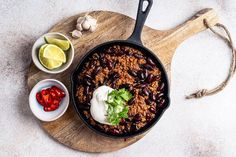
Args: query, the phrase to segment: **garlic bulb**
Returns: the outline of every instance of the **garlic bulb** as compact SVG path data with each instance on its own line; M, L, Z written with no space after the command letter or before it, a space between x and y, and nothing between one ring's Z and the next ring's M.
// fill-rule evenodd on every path
M84 15L86 16L80 17L77 19L76 30L75 30L71 32L72 36L72 37L76 38L80 38L82 35L82 31L87 31L94 32L96 30L97 26L97 20L91 16L89 15Z

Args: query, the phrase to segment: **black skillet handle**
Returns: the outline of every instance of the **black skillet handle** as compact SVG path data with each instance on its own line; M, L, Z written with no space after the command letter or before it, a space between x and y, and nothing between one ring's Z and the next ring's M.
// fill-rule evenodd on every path
M134 30L132 34L127 40L130 41L135 42L142 45L141 37L141 33L145 22L151 8L153 3L153 0L140 0L139 3L139 5L137 15L136 22ZM145 1L148 3L146 9L145 7L143 11L143 5Z

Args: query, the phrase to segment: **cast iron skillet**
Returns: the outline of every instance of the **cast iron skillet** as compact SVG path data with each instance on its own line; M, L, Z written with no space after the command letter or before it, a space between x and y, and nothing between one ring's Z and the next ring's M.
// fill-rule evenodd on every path
M97 133L104 136L115 138L126 138L135 136L141 134L145 132L153 126L160 118L169 105L169 87L167 75L165 70L162 64L155 54L151 52L151 51L144 47L141 41L141 32L153 2L153 0L140 0L139 5L137 16L137 18L134 30L131 36L126 40L118 40L107 42L97 46L88 52L82 59L71 76L72 92L72 99L74 107L76 111L84 123L91 129ZM127 46L132 47L140 51L149 57L152 58L155 63L160 70L161 72L162 82L165 84L164 89L164 95L165 103L162 108L161 108L157 110L155 118L144 127L139 130L135 132L125 134L117 135L106 133L91 125L83 114L82 111L84 111L80 108L81 104L79 104L76 97L76 93L78 82L78 76L81 71L83 66L88 60L95 52L101 52L98 50L103 50L104 48L112 46L113 45L123 45ZM144 11L143 12L143 7L144 1L148 1L148 5Z

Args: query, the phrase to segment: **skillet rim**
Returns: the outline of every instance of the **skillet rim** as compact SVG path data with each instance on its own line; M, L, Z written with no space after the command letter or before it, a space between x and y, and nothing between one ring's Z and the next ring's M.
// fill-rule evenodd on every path
M170 104L170 99L169 95L170 92L169 81L167 73L162 63L157 56L151 51L140 43L130 40L112 40L114 41L109 41L98 45L93 48L86 53L79 62L76 67L71 74L70 78L71 84L71 91L73 107L76 111L83 123L90 129L96 133L103 136L113 138L113 139L128 138L137 136L149 131L160 119L166 110L169 108ZM139 50L146 55L154 57L155 58L152 58L160 70L162 75L162 82L164 82L165 83L164 90L165 106L164 108L161 108L161 110L157 112L155 117L151 122L147 123L145 127L142 128L136 132L130 132L132 133L118 135L110 134L104 132L92 126L85 118L80 111L82 109L79 109L78 104L76 100L76 87L77 83L76 78L78 71L80 71L84 63L90 56L91 55L96 52L96 50L100 49L106 46L113 45L121 45L121 44L135 48Z

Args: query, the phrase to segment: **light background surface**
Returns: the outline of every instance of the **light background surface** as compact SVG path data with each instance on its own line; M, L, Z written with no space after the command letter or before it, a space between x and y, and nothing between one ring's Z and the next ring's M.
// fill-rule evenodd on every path
M3 157L53 157L51 156L62 157L66 156L75 157L81 156L104 157L122 157L143 157L145 156L152 157L236 157L236 77L234 77L229 86L222 92L214 96L208 97L198 100L185 100L183 96L202 87L210 88L216 85L225 78L230 64L230 51L224 42L218 39L208 31L199 34L185 41L177 50L173 59L172 66L172 79L171 96L172 102L170 107L161 119L148 135L136 143L124 149L115 152L103 154L89 154L76 151L66 147L54 141L41 129L37 120L33 117L28 104L28 93L26 85L26 73L31 61L30 53L33 42L51 27L62 19L84 11L101 10L108 10L122 13L135 18L138 4L138 0L37 0L0 0L0 156ZM154 0L154 4L146 23L150 27L162 30L172 28L183 22L197 11L207 7L211 7L217 10L222 23L228 26L236 43L236 1L232 0Z

